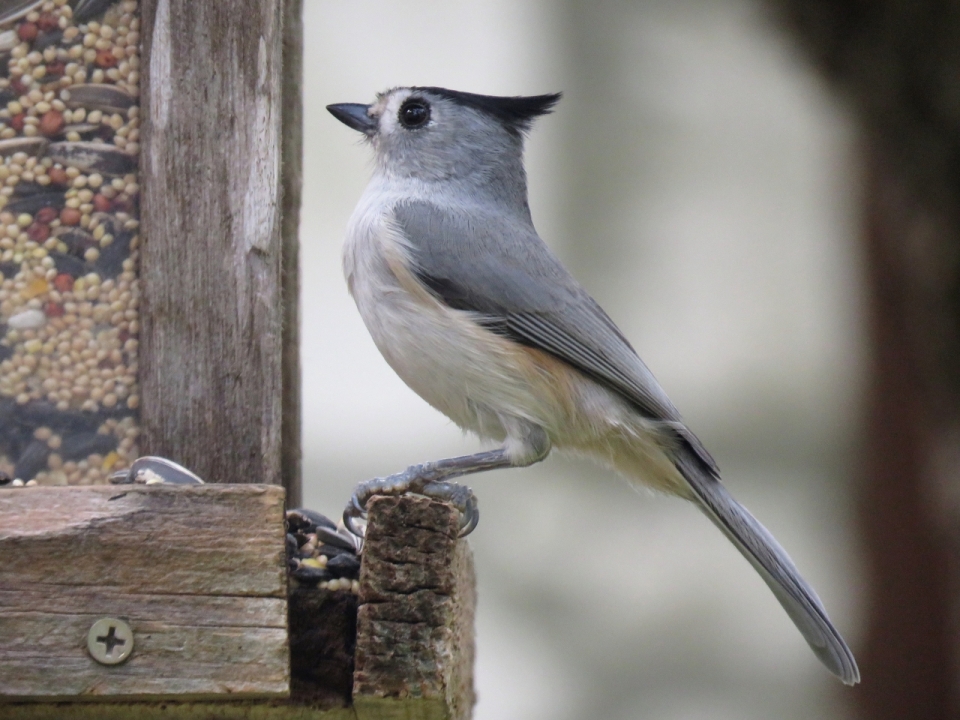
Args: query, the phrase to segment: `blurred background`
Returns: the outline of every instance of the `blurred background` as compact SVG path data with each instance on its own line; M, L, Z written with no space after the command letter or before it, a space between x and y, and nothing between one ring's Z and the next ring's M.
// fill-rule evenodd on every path
M861 660L866 690L844 688L820 666L758 576L702 515L682 502L635 491L622 479L589 463L555 455L539 466L472 478L484 516L472 539L479 581L477 720L708 720L940 716L954 671L908 622L928 596L935 599L924 620L935 625L949 614L921 577L900 577L921 600L900 606L900 618L877 615L884 538L907 537L925 518L906 475L923 457L905 469L873 452L874 423L891 430L881 442L896 459L903 456L899 395L882 392L883 376L904 387L914 368L907 353L886 377L873 346L902 338L893 325L885 336L880 310L871 287L900 287L870 260L889 223L886 199L912 209L917 185L902 177L903 157L887 152L897 128L868 124L871 92L857 93L859 65L842 48L881 27L842 10L844 3L731 0L404 2L310 0L304 4L304 198L301 224L304 503L335 516L362 479L399 471L411 463L476 451L480 445L415 396L388 368L366 333L341 276L340 253L346 222L370 175L370 150L323 110L331 102L371 102L376 92L397 85L432 85L498 95L565 92L557 112L538 121L526 144L531 208L539 232L625 332L724 471L725 482L789 550ZM894 553L895 562L937 573L947 561ZM923 700L877 701L884 693L912 683ZM927 213L928 236L949 231L934 209ZM869 495L888 475L901 496ZM903 629L915 642L900 653L893 636ZM896 663L918 668L918 685ZM882 26L897 28L901 20L887 12ZM936 377L936 358L917 375ZM889 641L870 632L891 625Z

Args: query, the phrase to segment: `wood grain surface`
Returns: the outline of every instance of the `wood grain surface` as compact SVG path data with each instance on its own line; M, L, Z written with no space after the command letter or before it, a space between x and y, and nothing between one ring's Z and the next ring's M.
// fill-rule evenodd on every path
M281 474L287 493L287 508L301 507L302 501L301 459L301 368L299 342L300 313L299 308L300 277L299 268L299 226L302 188L303 120L302 115L303 35L303 0L284 0L283 33L282 104L282 258L281 263L282 309L283 397L282 401Z
M269 486L167 486L17 487L0 490L0 700L100 697L188 698L284 696L290 691L282 488ZM93 622L104 617L120 618L132 626L135 651L125 663L109 667L96 663L87 652L86 637Z
M190 468L208 482L281 484L283 403L282 176L282 52L284 3L280 0L219 0L215 3L186 0L143 0L142 176L142 221L141 444L144 453L164 455Z

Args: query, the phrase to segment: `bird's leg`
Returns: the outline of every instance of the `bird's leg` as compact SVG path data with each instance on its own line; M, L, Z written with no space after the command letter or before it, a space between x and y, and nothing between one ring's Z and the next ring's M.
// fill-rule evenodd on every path
M363 529L357 526L356 521L366 515L366 504L373 495L398 495L411 492L452 503L461 513L461 523L460 536L468 535L476 526L480 516L473 491L468 487L449 482L452 478L490 470L512 467L517 463L508 457L506 447L489 451L410 466L405 471L385 477L368 480L359 484L344 512L344 524L355 535L363 537Z

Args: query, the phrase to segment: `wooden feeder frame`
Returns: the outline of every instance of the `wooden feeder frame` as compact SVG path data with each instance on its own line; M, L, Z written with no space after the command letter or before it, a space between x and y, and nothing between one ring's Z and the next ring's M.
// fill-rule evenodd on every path
M187 718L467 720L473 709L474 574L469 546L458 537L458 514L451 506L418 496L372 500L358 596L348 592L288 587L282 509L301 505L298 224L302 172L302 0L140 0L142 36L140 185L141 189L141 453L171 457L213 484L204 486L117 486L0 488L0 718ZM87 628L101 617L117 617L133 629L134 653L120 665L97 665L86 649Z

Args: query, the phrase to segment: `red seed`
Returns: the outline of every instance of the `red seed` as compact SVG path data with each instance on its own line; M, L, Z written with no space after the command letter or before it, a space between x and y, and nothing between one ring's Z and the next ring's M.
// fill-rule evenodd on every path
M60 133L64 125L64 119L62 113L56 110L50 110L41 117L39 124L39 129L42 134L49 137L55 136Z
M48 175L52 183L56 185L66 185L68 181L68 178L63 168L52 167L48 171Z
M34 215L36 222L44 224L48 224L58 217L59 213L57 209L52 207L43 207Z
M47 75L54 76L62 76L65 71L65 63L61 61L54 61L47 64L46 69Z
M71 291L74 285L74 280L72 276L66 273L60 273L54 278L53 283L56 289L61 293Z
M47 317L62 317L64 314L64 308L59 304L49 300L44 306L44 312ZM71 280L71 288L72 286L72 278Z
M35 23L29 22L23 22L18 27L18 36L21 41L30 42L36 38L38 34L38 27Z
M75 208L65 207L60 211L60 220L63 225L71 225L69 226L77 225L81 219L81 214L79 210Z
M116 66L118 61L111 51L104 49L97 51L94 62L98 67L106 69L111 68Z
M39 29L43 32L49 32L59 27L58 18L53 12L44 12L39 17L36 24Z
M47 240L50 235L50 229L48 225L34 221L27 229L27 234L30 240L34 242L41 243Z
M25 113L21 112L11 117L9 121L9 126L18 132L22 132L24 125Z
M112 204L110 199L103 195L98 193L93 198L94 209L98 212L109 212L112 208Z
M28 91L28 85L23 82L20 78L14 78L10 80L9 88L19 96L25 95Z

